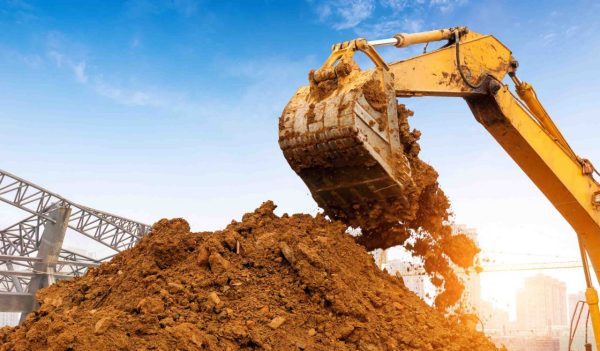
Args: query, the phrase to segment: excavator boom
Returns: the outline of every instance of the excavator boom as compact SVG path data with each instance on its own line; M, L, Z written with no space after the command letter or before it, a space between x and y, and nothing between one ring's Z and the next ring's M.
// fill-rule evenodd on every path
M399 134L396 97L440 96L464 98L475 117L537 186L574 229L577 234L584 262L589 259L600 281L600 186L593 177L595 170L589 161L578 156L571 148L538 99L531 85L520 81L516 74L517 64L508 48L492 36L470 32L465 26L411 34L397 34L393 38L373 41L358 39L334 45L330 57L321 68L308 74L310 85L299 89L286 107L280 119L279 142L286 158L291 166L306 183L315 199L328 215L367 232L371 237L366 243L368 248L383 247L400 244L385 237L399 218L410 218L416 185L411 176L404 135ZM400 48L415 44L447 39L447 44L436 50L388 64L379 56L374 47L392 45ZM598 298L586 270L587 292L596 342L600 342L600 314L598 310ZM374 69L362 71L352 58L358 50L364 53L376 64ZM504 80L508 74L514 83L517 95L513 94Z

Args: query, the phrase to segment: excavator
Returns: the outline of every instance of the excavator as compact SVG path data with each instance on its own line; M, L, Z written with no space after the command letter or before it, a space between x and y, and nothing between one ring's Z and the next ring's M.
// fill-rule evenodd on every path
M416 33L401 33L387 39L376 40L356 39L333 45L331 54L320 68L309 73L309 86L301 87L286 106L279 120L279 144L287 161L308 187L314 199L327 215L354 227L367 228L384 223L382 233L398 218L397 214L410 206L412 187L411 176L398 127L397 98L435 96L463 98L475 117L534 183L573 228L577 235L587 285L585 295L589 309L597 350L600 350L600 315L597 292L593 286L588 259L600 281L600 185L594 178L598 173L590 161L576 154L539 100L532 86L517 77L518 62L507 47L492 35L485 35L470 31L466 26L443 29ZM442 47L396 62L387 63L374 48L385 46L404 47L443 41ZM363 71L353 57L360 50L375 66ZM515 95L504 80L508 76L514 85Z

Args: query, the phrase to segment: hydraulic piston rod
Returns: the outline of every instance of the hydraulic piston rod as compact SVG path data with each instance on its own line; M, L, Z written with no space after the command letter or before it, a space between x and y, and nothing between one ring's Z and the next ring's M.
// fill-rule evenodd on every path
M421 43L426 43L435 41L448 40L454 37L456 32L458 31L459 35L466 34L468 31L467 27L453 27L449 28L415 33L400 33L391 38L369 41L368 44L373 47L384 46L395 46L399 48Z

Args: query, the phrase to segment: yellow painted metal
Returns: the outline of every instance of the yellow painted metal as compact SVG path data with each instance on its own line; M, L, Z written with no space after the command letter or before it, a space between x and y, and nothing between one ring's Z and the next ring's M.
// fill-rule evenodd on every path
M521 82L517 80L516 89L515 89L518 95L525 103L533 115L545 130L560 144L564 147L566 151L570 153L574 159L579 159L568 143L545 109L539 100L531 84L525 82Z
M589 316L591 316L592 322L592 328L594 333L600 329L600 311L598 305L598 296L597 292L593 286L591 275L589 270L589 266L588 255L583 245L582 240L578 238L579 245L581 258L583 264L583 268L586 284L585 301L588 305L589 311ZM600 340L596 339L596 348L598 351L600 344ZM586 327L587 329L587 323L585 323Z
M467 27L453 27L455 28L450 28L414 33L399 33L394 36L398 41L395 47L406 47L412 45L421 43L425 43L450 39L454 36L457 30L461 35L467 32Z
M375 50L369 45L365 39L356 39L336 44L332 46L332 52L328 58L319 70L322 71L332 67L340 60L351 60L356 51L362 51L369 57L376 66L389 70L387 64Z
M593 194L600 190L600 186L591 176L583 174L581 166L563 146L559 144L554 135L537 122L504 85L495 95L465 98L475 116L544 194L574 229L589 257L597 277L600 281L600 213L592 201ZM592 324L596 341L600 342L600 320ZM591 294L591 301L590 309L599 307Z
M588 304L590 316L592 321L592 328L594 332L596 346L596 350L600 350L600 340L598 340L598 336L597 332L600 331L600 310L598 304L599 300L597 291L592 287L588 287L585 292L586 302Z
M397 96L405 97L418 96L454 96L463 97L475 94L487 94L487 89L474 90L463 81L458 70L456 62L456 49L454 45L421 55L389 64L390 70L395 76L394 86ZM511 51L493 36L484 36L474 33L470 33L461 38L460 46L461 68L471 83L477 84L486 77L490 76L501 81L507 73L511 58Z
M475 116L540 189L576 231L589 255L596 274L600 281L600 212L592 199L595 193L600 192L600 185L589 175L584 174L577 157L537 98L530 85L520 86L521 94L529 106L525 107L512 94L506 85L501 85L500 81L511 71L511 51L494 37L471 32L460 39L461 68L469 73L471 81L477 83L487 78L490 84L484 84L478 89L471 89L459 75L455 57L456 51L453 45L432 52L389 64L390 70L395 76L395 88L397 96L460 96L465 98Z
M581 166L563 147L559 145L551 134L539 125L536 121L509 91L505 85L494 95L479 97L470 97L466 99L477 119L490 133L540 189L575 230L581 239L599 279L600 265L600 213L592 202L592 195L600 189L600 185L590 176L582 174Z

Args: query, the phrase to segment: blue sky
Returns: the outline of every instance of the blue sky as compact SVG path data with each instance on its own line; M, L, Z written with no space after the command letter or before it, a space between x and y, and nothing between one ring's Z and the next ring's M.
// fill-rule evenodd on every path
M323 63L332 43L357 37L380 38L399 32L465 25L476 31L495 35L511 49L521 64L520 78L531 82L577 152L600 163L600 142L598 124L600 73L597 64L600 53L598 2L589 0L557 1L393 0L259 1L39 1L0 0L0 167L46 187L80 203L151 223L163 217L185 217L195 230L218 229L268 198L279 204L281 212L315 212L317 208L304 185L289 168L277 145L277 118L296 88L306 83L307 72ZM458 99L429 98L403 100L415 113L412 124L423 131L422 156L439 170L441 184L452 199L457 221L479 229L481 246L497 261L522 259L526 261L578 259L573 231L471 115L465 103ZM580 290L579 272L555 273L571 283L569 290ZM421 48L381 51L390 60L418 52ZM11 212L0 220L4 226L19 216Z

